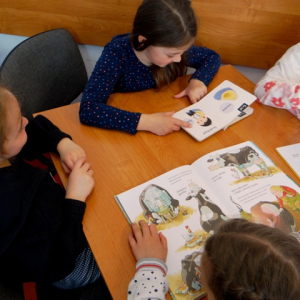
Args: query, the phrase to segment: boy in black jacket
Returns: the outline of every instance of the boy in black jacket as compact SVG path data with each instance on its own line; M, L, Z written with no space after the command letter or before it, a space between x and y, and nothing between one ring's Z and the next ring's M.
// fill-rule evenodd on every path
M20 108L15 96L5 88L0 86L0 249L0 278L18 280L22 282L38 282L51 283L58 288L69 289L81 287L93 282L99 278L100 272L89 247L82 228L82 221L86 206L85 201L94 186L93 172L82 148L77 145L72 141L70 136L62 132L46 118L39 115L30 122L21 115ZM62 189L53 179L49 171L36 168L28 164L24 160L31 161L43 153L52 151L60 155L64 170L70 174L66 190Z

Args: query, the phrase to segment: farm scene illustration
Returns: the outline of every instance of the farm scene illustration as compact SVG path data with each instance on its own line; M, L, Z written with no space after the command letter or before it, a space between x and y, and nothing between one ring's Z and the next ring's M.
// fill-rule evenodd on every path
M194 170L186 169L172 173L161 180L152 180L145 184L134 194L139 203L133 210L131 220L137 223L141 220L145 220L149 225L154 224L167 238L170 244L167 264L169 269L168 276L170 288L176 299L189 300L195 300L205 292L199 280L201 273L200 262L206 239L213 234L216 228L233 217L243 218L252 222L264 224L281 230L288 233L300 230L300 196L299 189L275 164L253 147L248 146L213 153L200 159L195 173L201 173L200 177L194 176ZM180 182L175 188L167 178L174 178ZM220 177L219 181L213 182L215 176ZM210 179L214 184L207 184Z

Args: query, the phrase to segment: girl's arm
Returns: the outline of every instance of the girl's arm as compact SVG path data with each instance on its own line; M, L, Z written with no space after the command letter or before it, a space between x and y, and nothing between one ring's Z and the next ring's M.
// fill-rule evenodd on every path
M83 93L79 111L80 121L84 124L103 128L119 130L134 134L136 133L136 128L138 124L141 114L126 111L107 105L107 102L111 94L114 90L116 84L123 74L122 60L124 59L123 54L108 44L104 49L98 61Z
M288 110L295 115L300 119L300 82L293 84L291 84L283 80L273 78L265 77L260 80L257 84L255 88L255 94L257 97L259 102L266 105L279 108Z
M215 52L205 47L192 46L185 53L187 61L189 67L196 69L192 76L190 80L195 79L203 82L207 87L216 74L220 66L221 62L220 56Z
M165 264L161 260L157 259L142 259L136 263L136 271L135 275L131 281L128 288L128 296L127 300L146 300L150 299L163 300L165 299L165 295L168 291L168 282L166 276L167 268Z
M165 295L168 291L168 282L166 278L167 268L164 262L166 261L167 253L167 241L163 234L158 232L156 226L152 224L148 226L145 221L140 221L139 223L141 230L136 223L132 223L132 232L128 238L132 251L137 261L136 268L136 272L135 276L130 283L128 289L128 300L160 299L165 299Z
M300 43L299 43L289 49L286 52L256 85L254 93L258 98L258 102L266 105L284 109L286 109L295 115L300 119Z
M188 86L182 91L178 94L173 97L176 98L180 98L185 96L189 97L191 103L195 103L205 96L207 93L207 87L217 72L221 63L219 55L213 51L207 48L193 46L187 50L186 55L188 66L196 69L189 82Z

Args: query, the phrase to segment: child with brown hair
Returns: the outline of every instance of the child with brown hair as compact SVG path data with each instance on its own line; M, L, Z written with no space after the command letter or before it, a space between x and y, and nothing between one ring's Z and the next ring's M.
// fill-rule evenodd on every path
M250 222L243 219L233 219L222 224L206 241L201 262L201 283L206 291L209 300L264 300L268 299L277 300L300 300L300 236L298 232L288 235L280 230L263 225ZM130 283L128 291L128 300L149 299L165 299L165 295L168 291L168 283L166 277L167 268L165 264L167 253L167 242L162 233L158 233L154 224L148 226L145 221L140 221L141 231L137 224L132 224L132 233L129 237L129 242L137 262L136 274Z
M175 112L163 112L148 114L137 112L130 112L110 106L107 103L111 94L117 92L135 92L154 88L159 89L176 80L177 77L185 75L188 67L192 67L196 70L189 81L188 86L173 98L188 96L192 104L198 101L207 93L207 87L214 77L220 67L220 57L216 52L204 47L193 46L197 33L197 20L189 0L143 0L136 13L132 33L115 36L105 47L96 65L83 94L80 106L80 121L84 124L103 128L119 130L134 134L139 130L148 131L158 135L164 135L174 131L178 131L181 127L191 127L189 123L171 117Z
M93 172L90 164L86 159L84 150L73 142L70 136L62 132L46 118L42 116L38 116L29 122L26 118L22 117L19 104L14 95L4 87L0 86L0 210L0 279L9 281L49 283L58 288L65 289L70 289L82 287L97 280L100 276L100 272L89 247L82 228L82 221L86 205L85 202L94 185ZM31 166L27 161L32 161L42 154L52 151L60 155L63 168L69 175L66 191L54 181L48 169L45 170Z

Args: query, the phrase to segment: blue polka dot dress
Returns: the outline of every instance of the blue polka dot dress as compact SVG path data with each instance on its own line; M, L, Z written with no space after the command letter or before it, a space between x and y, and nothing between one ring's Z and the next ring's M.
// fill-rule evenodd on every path
M167 271L167 267L161 260L148 258L139 260L136 265L136 273L134 277L131 281L128 288L128 293L127 300L148 300L154 299L161 300L165 299L165 296L169 289L168 282L166 276Z
M130 112L110 106L107 103L111 94L118 92L124 93L141 91L154 88L156 84L153 76L149 67L140 62L136 56L130 42L130 34L115 36L105 47L100 57L84 90L80 106L80 121L84 124L109 129L119 130L133 134L135 134L141 113ZM220 58L218 54L208 48L193 46L186 51L186 55L188 66L197 69L191 77L202 81L207 85L209 84L219 69L220 63Z

